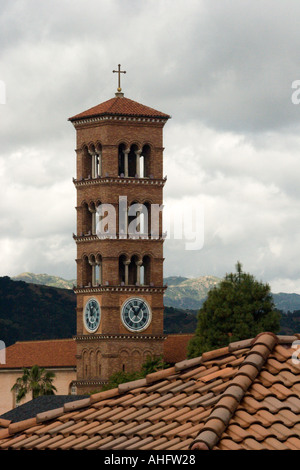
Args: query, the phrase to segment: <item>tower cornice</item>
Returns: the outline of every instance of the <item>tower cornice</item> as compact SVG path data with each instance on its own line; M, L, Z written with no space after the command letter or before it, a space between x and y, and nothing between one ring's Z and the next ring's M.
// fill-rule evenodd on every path
M142 293L164 293L168 286L140 286L142 285L137 286L119 285L115 286L111 285L100 285L98 286L85 286L79 287L74 286L73 291L77 294L89 294L109 292L114 293L125 293L130 294L135 293L133 294Z
M166 235L158 237L152 238L146 235L144 236L139 236L133 237L128 235L126 238L124 235L109 238L105 237L102 239L96 235L77 235L73 234L73 239L74 239L76 243L95 242L106 240L112 241L113 240L117 241L124 240L128 240L131 242L136 242L138 240L144 241L159 242L163 243L166 237Z
M78 179L73 178L73 182L76 188L84 186L90 186L103 184L107 184L112 185L112 184L125 185L138 185L138 186L142 185L159 186L163 187L167 181L167 177L162 178L164 179L150 178L120 177L122 176L115 177L105 176L104 177L92 178L93 177L88 178Z
M140 333L141 334L87 334L77 335L73 338L78 341L108 341L106 340L120 341L125 339L128 340L159 340L164 341L167 337L167 335L150 335L144 334L144 335Z

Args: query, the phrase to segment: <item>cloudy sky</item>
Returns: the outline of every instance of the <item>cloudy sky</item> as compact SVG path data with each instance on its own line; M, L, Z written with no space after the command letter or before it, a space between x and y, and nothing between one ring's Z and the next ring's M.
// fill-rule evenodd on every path
M233 270L238 259L244 270L269 283L273 292L300 292L300 108L295 81L300 80L300 36L299 31L300 3L295 0L84 0L2 0L0 10L0 249L0 275L13 276L25 271L53 274L70 279L75 277L76 248L71 234L75 231L75 189L71 180L75 173L75 131L68 118L114 96L118 79L112 72L120 62L126 70L122 85L125 96L172 115L164 130L164 173L168 178L164 193L166 210L173 212L191 206L204 214L203 231L199 224L196 233L205 240L197 249L187 249L187 240L175 239L170 232L165 244L165 276L180 275L191 277L211 275L222 277Z

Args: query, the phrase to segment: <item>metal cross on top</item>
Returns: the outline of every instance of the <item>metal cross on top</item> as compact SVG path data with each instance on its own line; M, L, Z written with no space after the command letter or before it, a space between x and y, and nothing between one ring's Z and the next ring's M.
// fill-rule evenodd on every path
M118 73L118 87L117 91L120 92L121 92L122 88L121 90L121 81L120 79L121 73L126 73L126 71L121 71L121 66L122 65L118 64L118 70L113 70L113 73Z

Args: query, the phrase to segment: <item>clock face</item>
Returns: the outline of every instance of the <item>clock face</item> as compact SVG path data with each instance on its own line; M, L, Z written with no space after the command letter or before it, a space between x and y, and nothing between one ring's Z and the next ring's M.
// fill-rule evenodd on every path
M87 302L85 306L84 313L84 322L85 326L88 331L93 333L94 332L98 329L100 322L101 315L101 311L100 306L97 300L93 298L92 298L87 301Z
M138 298L129 298L123 305L121 311L121 318L123 323L128 330L135 332L139 332L147 328L151 321L151 311L148 305L145 300Z

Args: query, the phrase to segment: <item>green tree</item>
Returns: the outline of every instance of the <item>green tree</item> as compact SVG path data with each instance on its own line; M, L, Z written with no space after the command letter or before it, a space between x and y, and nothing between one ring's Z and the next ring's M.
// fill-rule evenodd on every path
M146 360L142 365L142 367L141 372L143 377L144 377L149 374L170 367L170 365L163 360L162 356L161 356L154 358L150 357L152 356L148 356Z
M280 326L280 313L276 311L269 285L258 281L251 275L242 271L242 266L239 261L236 266L236 272L227 274L218 286L209 291L207 298L198 314L198 320L194 338L189 342L188 349L188 358L200 356L203 352L227 346L231 342L254 337L259 333L265 331L277 333Z
M31 369L23 368L23 375L17 379L11 390L16 392L17 394L16 399L18 404L30 391L32 394L32 399L42 395L53 395L55 391L57 391L56 387L52 384L55 377L54 373L49 371L45 371L45 369L38 366L34 365Z
M140 379L145 377L149 374L169 367L169 364L165 363L161 357L153 358L149 356L143 364L141 370L133 372L122 372L122 371L114 373L109 379L109 382L103 386L102 391L112 389L118 387L119 384L128 382ZM95 391L91 393L96 393Z

